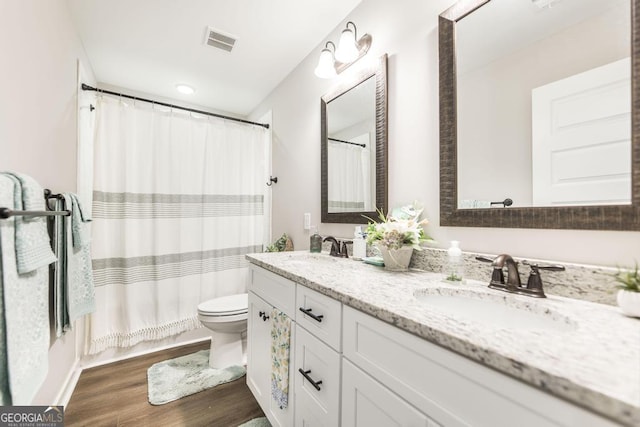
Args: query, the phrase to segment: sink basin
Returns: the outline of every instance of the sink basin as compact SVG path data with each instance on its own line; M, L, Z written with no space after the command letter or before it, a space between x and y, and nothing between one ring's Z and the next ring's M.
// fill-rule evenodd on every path
M441 313L447 316L470 322L476 322L484 326L496 329L538 331L568 332L576 329L576 324L569 318L556 311L544 306L544 302L537 299L525 302L516 299L511 295L498 295L460 290L439 289L417 291L414 295L419 302L428 310Z

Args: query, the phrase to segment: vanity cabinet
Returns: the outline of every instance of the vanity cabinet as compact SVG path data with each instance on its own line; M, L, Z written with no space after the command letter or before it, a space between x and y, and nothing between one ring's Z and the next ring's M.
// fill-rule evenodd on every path
M394 425L431 427L446 426L536 427L557 426L613 427L618 424L455 353L376 318L345 305L334 299L255 266L249 291L249 318L247 383L273 426L294 426L361 427ZM289 407L282 412L270 397L271 362L270 357L270 321L262 319L261 312L269 314L274 306L292 318L292 329L289 380Z
M294 426L293 419L295 400L293 389L294 373L292 369L289 370L289 395L287 408L281 409L271 395L271 313L274 308L286 314L292 319L290 350L290 360L294 360L295 354L295 324L294 320L295 292L295 284L286 279L260 268L251 268L251 278L248 289L247 370L246 382L273 427L284 427Z
M298 284L296 291L296 355L294 367L296 377L295 382L296 403L295 414L295 426L340 426L341 366L341 354L342 304L338 301Z
M343 310L343 343L344 347L342 427L368 425L360 417L370 417L372 402L380 401L384 405L378 410L395 420L421 420L415 425L432 426L483 426L500 427L591 426L613 427L617 424L477 363L366 314L345 306ZM372 384L374 377L379 386L369 388L366 384ZM424 418L416 417L415 410L423 414ZM386 401L384 395L397 397Z

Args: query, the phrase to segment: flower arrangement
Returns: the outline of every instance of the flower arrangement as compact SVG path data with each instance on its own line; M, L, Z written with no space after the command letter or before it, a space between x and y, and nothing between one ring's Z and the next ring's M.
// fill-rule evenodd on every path
M413 204L394 209L392 212L385 216L383 212L378 211L380 221L379 222L367 217L370 221L366 229L367 235L367 243L381 245L390 250L396 250L406 246L410 246L416 250L422 250L420 243L433 240L425 234L423 227L428 223L427 219L419 219L424 209L415 202Z

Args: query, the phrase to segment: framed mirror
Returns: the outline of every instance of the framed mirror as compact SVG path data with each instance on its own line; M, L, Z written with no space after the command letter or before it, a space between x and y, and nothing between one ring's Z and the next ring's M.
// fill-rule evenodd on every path
M640 230L640 130L638 74L640 70L640 44L632 42L639 38L640 0L460 0L439 16L440 125L440 218L442 226L567 229Z
M387 211L387 77L387 56L383 55L372 65L359 72L353 79L338 86L321 98L321 222L326 223L346 223L363 224L368 222L364 216L377 218L377 210Z

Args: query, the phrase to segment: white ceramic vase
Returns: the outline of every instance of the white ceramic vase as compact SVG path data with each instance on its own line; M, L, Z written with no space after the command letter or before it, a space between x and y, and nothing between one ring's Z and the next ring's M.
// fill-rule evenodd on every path
M378 246L383 258L386 270L395 271L407 271L409 266L413 251L413 246L404 246L399 249L389 249L381 245Z
M628 316L635 317L640 317L640 292L636 292L619 289L617 296L617 301L618 305L623 313Z

